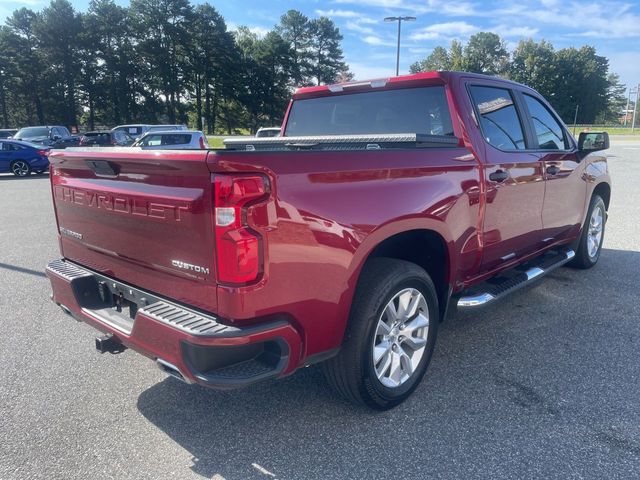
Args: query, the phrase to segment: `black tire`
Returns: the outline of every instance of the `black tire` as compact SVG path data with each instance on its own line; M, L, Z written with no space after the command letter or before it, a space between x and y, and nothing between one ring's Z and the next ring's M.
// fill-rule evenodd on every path
M591 199L585 222L582 229L581 235L575 244L575 257L568 265L575 268L586 269L593 267L597 262L600 256L605 233L606 221L607 216L605 203L599 195L595 194ZM597 247L597 251L590 247L590 237L592 217L596 209L599 209L602 215L601 235Z
M27 161L23 160L16 160L10 164L10 168L12 173L16 176L20 177L24 177L29 176L32 170L30 166Z
M407 398L417 387L426 371L434 349L439 321L439 313L437 294L433 283L426 271L415 264L405 261L387 258L374 258L367 262L361 274L351 309L350 318L341 349L338 355L324 362L323 370L328 381L340 394L350 401L378 410L385 410L395 407ZM396 387L385 386L376 374L374 362L374 342L377 338L378 322L382 317L384 309L399 293L408 289L419 291L426 302L426 309L428 313L428 326L424 327L426 331L426 343L412 373ZM392 355L390 346L386 353ZM394 365L390 363L389 372Z

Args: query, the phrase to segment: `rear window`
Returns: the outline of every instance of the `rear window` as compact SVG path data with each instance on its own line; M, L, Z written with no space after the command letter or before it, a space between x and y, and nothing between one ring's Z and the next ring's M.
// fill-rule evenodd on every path
M49 134L49 129L46 127L27 127L19 130L15 136L18 138L26 137L27 138L33 137L48 136Z
M444 87L439 86L378 91L338 95L293 101L284 136L335 135L410 133L440 135L453 135L452 123L446 99Z
M113 131L122 131L126 133L131 136L139 136L143 131L143 127L141 126L125 126L123 127L119 127L114 129Z
M191 141L191 134L152 134L144 137L140 142L140 146L157 146L174 145L189 144Z

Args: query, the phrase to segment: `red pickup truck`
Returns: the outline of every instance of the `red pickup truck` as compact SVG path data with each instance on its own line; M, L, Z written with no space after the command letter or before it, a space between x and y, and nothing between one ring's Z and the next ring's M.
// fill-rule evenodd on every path
M47 265L55 303L72 316L102 331L95 344L99 351L115 353L131 348L155 360L164 371L184 381L217 388L230 388L289 374L306 365L321 362L329 382L348 399L379 410L394 407L411 394L425 373L434 348L438 326L451 305L466 310L488 304L566 263L588 269L599 259L611 190L606 158L593 152L609 148L607 133L581 133L577 143L548 103L532 89L509 81L467 73L430 72L387 79L298 89L289 106L280 137L228 139L226 149L152 152L135 149L69 149L51 154L51 182L62 258Z

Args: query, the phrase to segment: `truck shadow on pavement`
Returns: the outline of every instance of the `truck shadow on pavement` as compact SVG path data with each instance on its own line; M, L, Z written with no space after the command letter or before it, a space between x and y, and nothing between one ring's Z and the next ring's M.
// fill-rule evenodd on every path
M39 271L28 268L10 264L0 262L0 269L4 269L18 272L40 277L46 278L46 273L43 271Z
M640 385L628 379L639 378L640 318L637 276L640 269L640 252L604 249L598 266L588 271L560 268L543 280L482 311L467 313L453 312L441 327L432 364L420 387L406 403L389 412L373 413L343 401L329 389L318 366L307 368L286 379L259 384L243 390L222 392L186 385L170 377L140 394L137 408L151 422L193 456L192 471L202 477L231 480L257 478L301 479L322 478L526 477L532 475L542 477L578 475L615 477L617 473L630 473L629 465L640 466L640 424L636 408Z

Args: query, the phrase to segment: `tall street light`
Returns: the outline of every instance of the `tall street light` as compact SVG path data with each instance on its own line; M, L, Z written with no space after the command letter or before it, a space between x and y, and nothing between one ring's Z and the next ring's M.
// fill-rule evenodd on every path
M402 21L415 21L417 17L409 16L401 16L397 17L391 16L393 17L385 17L384 20L386 22L398 22L397 46L396 76L400 75L399 74L399 70L400 48L401 26Z

